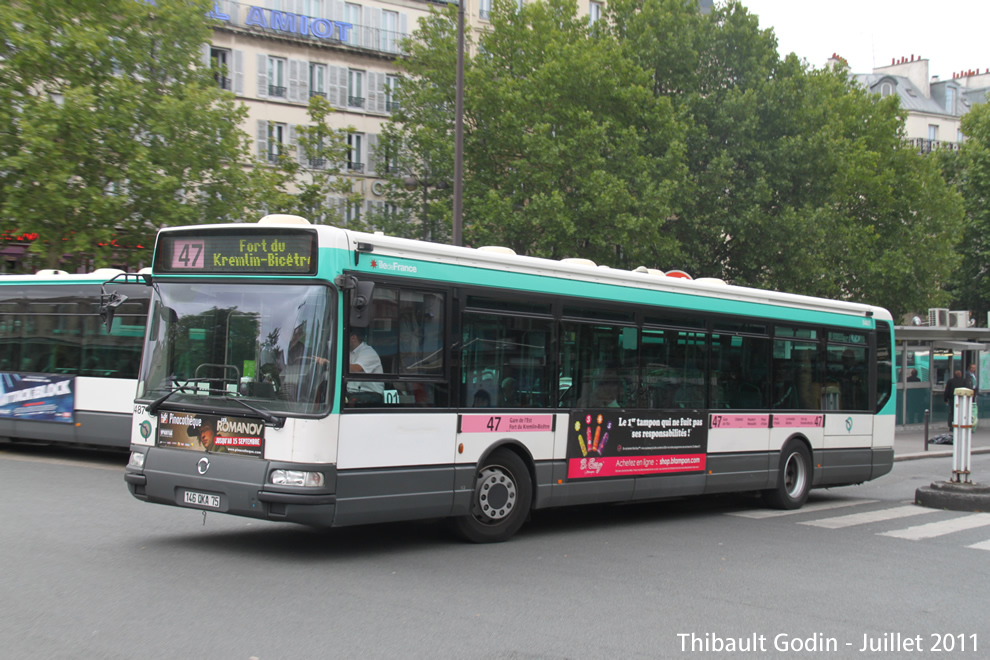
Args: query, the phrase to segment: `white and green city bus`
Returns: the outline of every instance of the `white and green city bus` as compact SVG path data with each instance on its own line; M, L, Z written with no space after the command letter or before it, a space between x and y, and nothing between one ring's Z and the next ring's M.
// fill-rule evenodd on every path
M104 281L125 275L122 270L102 269L85 275L56 270L44 270L32 275L0 276L0 436L17 441L89 445L125 449L129 446L132 430L131 416L151 291L131 277L129 284L122 280L114 282L120 296L114 301L116 315L111 327L105 328L99 316Z
M596 266L587 260L549 260L516 255L504 248L463 248L312 225L295 216L269 216L258 223L163 229L158 236L152 272L153 296L133 418L132 453L125 477L133 496L149 502L322 527L447 517L461 536L476 542L504 541L517 531L534 508L646 500L735 491L761 492L771 507L798 508L813 488L861 483L889 472L893 462L892 327L890 314L882 308L671 277L643 268L632 272ZM357 370L351 349L376 352L381 365Z

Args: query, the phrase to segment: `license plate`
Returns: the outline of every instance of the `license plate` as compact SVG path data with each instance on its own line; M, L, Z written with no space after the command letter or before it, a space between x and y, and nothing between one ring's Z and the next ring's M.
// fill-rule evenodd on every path
M220 496L212 494L200 493L192 491L184 491L184 503L218 509L220 508Z

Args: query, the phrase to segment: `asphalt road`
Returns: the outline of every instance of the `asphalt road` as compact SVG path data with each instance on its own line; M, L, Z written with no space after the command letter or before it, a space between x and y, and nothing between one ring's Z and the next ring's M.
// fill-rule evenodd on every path
M453 540L439 521L321 531L148 504L130 498L121 476L126 455L0 446L0 556L4 562L0 606L0 658L207 658L211 659L408 658L919 657L988 657L990 625L985 602L990 588L990 516L921 509L910 504L915 488L949 476L951 458L898 462L891 475L859 487L814 492L805 511L772 517L752 497L738 496L623 506L595 506L538 513L516 538L505 544L474 546ZM974 476L990 475L990 455L974 456ZM962 529L926 536L917 529L932 522Z

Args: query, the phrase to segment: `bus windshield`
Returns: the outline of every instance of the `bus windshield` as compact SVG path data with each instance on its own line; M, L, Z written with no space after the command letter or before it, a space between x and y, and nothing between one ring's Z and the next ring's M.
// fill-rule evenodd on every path
M247 283L225 284L216 283L158 282L158 295L149 320L148 337L137 390L138 399L154 400L167 395L165 406L204 405L244 413L244 407L236 399L267 412L308 415L323 411L332 399L330 379L333 303L332 289L322 285L299 285Z

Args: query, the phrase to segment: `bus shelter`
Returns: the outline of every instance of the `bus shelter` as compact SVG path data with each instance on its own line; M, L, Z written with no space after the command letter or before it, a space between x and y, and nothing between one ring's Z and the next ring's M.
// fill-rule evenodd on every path
M895 326L896 354L896 382L897 426L922 425L925 421L925 413L929 410L932 428L939 429L947 426L949 405L944 402L945 385L957 369L966 374L971 363L977 366L976 388L978 392L977 406L990 412L990 392L983 393L983 383L990 389L990 336L990 329L969 327Z

